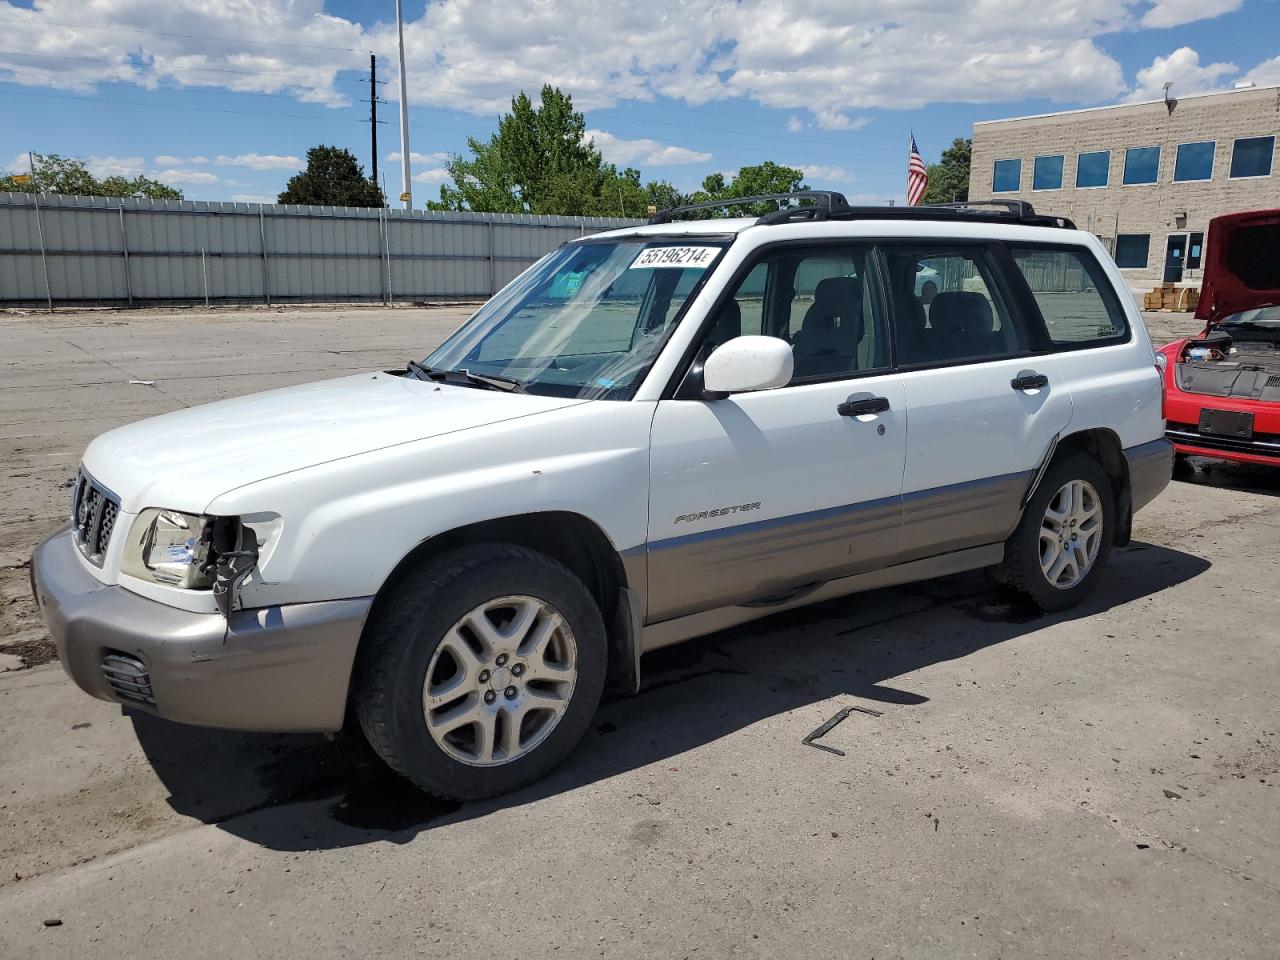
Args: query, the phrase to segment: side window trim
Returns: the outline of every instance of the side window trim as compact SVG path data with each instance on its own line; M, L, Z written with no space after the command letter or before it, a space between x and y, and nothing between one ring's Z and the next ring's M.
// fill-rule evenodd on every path
M916 238L886 238L876 241L877 273L882 276L884 300L890 332L892 371L912 371L964 366L1043 355L1048 349L1036 349L1037 332L1044 324L1037 307L1032 315L1015 316L1021 309L1020 294L1015 295L1016 289L1006 268L1000 241L920 237ZM1002 297L1009 309L1010 321L1024 332L1030 348L1020 351L974 357L966 357L947 360L904 363L898 358L896 303L889 286L886 252L896 247L915 247L920 246L936 247L941 250L986 251L993 270L991 279L996 295Z
M1037 241L1002 242L1009 261L1010 274L1027 293L1039 328L1043 329L1047 345L1046 352L1059 353L1121 345L1132 342L1134 331L1128 313L1115 291L1108 276L1093 251L1083 244L1068 244ZM1012 248L1065 252L1079 257L1086 272L1095 283L1101 299L1111 315L1119 318L1123 326L1122 332L1109 337L1092 340L1054 342L1049 332L1047 323L1022 270L1017 265L1012 254Z

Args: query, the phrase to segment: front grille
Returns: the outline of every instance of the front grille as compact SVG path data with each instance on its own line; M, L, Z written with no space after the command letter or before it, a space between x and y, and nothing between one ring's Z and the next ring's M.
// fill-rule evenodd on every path
M141 660L128 654L116 652L105 655L102 662L103 675L114 695L121 701L151 705L155 704L149 673Z
M83 555L96 565L101 566L119 511L119 500L81 469L76 478L72 507L72 522L77 545Z

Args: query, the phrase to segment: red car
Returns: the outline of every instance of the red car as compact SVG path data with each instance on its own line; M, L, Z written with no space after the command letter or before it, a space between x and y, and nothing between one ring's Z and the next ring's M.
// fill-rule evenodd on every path
M1180 461L1189 455L1280 466L1280 213L1280 209L1223 215L1212 220L1207 235L1205 271L1196 317L1206 322L1200 337L1174 342L1160 349L1164 380L1166 435L1173 442Z

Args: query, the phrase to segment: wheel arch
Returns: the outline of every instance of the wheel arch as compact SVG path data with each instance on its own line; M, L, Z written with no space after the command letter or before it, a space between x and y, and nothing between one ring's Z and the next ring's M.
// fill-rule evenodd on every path
M1113 499L1117 518L1114 530L1113 545L1124 546L1130 541L1132 522L1132 500L1128 462L1119 436L1111 429L1100 427L1082 430L1060 437L1054 450L1050 464L1077 453L1082 453L1094 459L1103 469L1112 485Z
M542 553L561 563L585 585L599 607L608 636L609 678L629 693L638 687L639 611L635 609L643 595L642 570L631 570L604 530L590 518L572 511L541 511L487 519L438 533L420 542L399 561L377 591L364 628L377 621L383 605L409 573L454 548L477 543L509 543Z

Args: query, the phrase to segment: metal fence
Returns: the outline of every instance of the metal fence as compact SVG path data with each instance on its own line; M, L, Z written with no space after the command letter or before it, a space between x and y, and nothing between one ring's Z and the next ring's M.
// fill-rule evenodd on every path
M621 219L135 199L0 193L0 305L127 305L173 302L393 301L483 298L493 293L536 260L566 240L641 221Z

